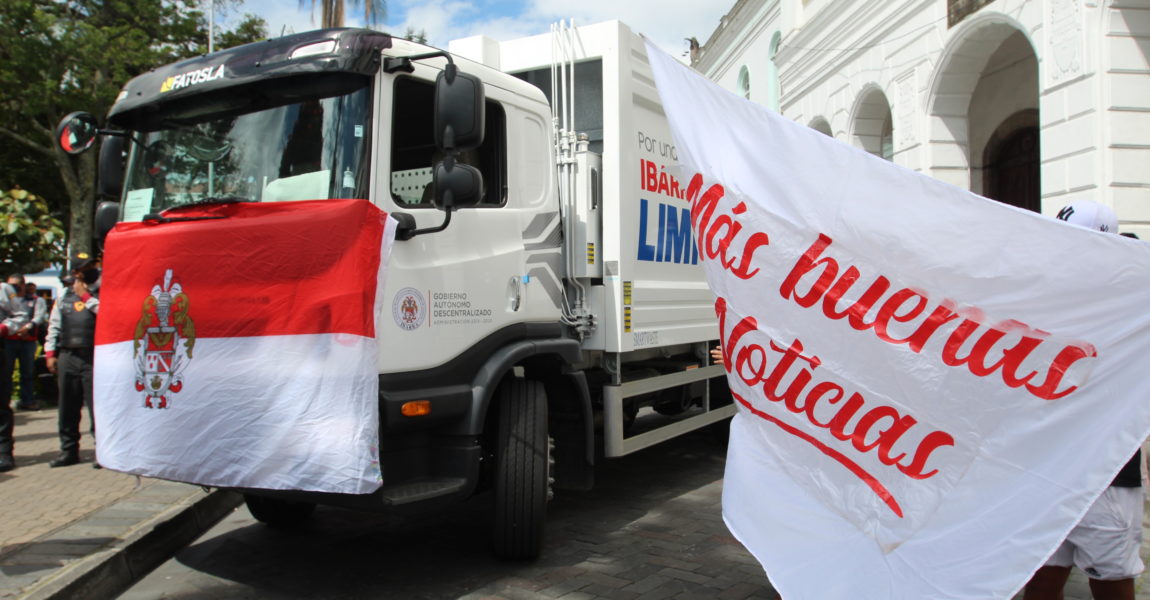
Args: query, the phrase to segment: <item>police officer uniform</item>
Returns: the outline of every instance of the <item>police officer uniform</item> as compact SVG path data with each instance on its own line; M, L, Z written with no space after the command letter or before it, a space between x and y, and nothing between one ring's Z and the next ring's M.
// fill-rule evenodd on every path
M96 319L99 307L99 273L94 259L85 253L77 253L72 257L71 270L83 278L90 290L82 296L69 286L52 309L45 346L45 354L50 360L55 358L58 377L58 424L61 449L60 455L50 463L51 467L68 466L79 462L80 423L83 409L87 405L93 433L95 428L92 407L93 381L93 360Z

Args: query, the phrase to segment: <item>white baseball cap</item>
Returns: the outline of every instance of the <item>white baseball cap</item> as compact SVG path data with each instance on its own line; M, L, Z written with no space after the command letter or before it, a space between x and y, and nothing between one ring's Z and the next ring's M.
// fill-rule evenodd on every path
M1065 206L1057 213L1057 219L1082 227L1108 233L1117 233L1118 227L1118 217L1111 208L1092 200L1080 200Z

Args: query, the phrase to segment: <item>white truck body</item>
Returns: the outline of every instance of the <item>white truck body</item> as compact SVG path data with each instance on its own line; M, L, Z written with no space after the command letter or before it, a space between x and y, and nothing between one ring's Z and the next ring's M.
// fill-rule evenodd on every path
M566 54L564 58L577 64L575 84L567 93L574 98L574 118L569 127L577 133L590 132L589 140L601 158L602 200L595 209L584 194L576 194L575 236L566 249L580 259L575 262L577 277L604 280L600 296L597 289L590 307L599 325L584 348L620 352L716 339L713 297L704 280L690 233L688 204L684 198L685 184L678 175L675 150L649 67L642 38L617 20L579 28L503 42L480 36L451 42L448 51L512 74L548 72L553 54Z

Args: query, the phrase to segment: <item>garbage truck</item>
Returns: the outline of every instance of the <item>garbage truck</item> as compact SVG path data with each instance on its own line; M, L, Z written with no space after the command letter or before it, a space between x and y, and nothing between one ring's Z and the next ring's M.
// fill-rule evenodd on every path
M706 284L691 230L690 203L641 37L616 20L579 28L562 22L543 35L501 42L481 36L451 42L446 52L369 29L339 28L284 36L162 66L128 81L104 120L78 112L62 120L57 137L65 150L77 154L101 140L99 186L117 197L97 209L98 238L119 222L162 220L166 210L220 202L283 202L366 198L398 223L377 324L382 488L364 496L293 490L241 489L253 517L278 527L307 518L317 504L408 515L439 511L479 495L490 498L493 552L512 560L536 557L542 548L546 507L556 490L589 490L595 462L625 455L730 418L734 413L722 367L709 362L709 351L719 337L713 296ZM338 232L317 231L313 245Z

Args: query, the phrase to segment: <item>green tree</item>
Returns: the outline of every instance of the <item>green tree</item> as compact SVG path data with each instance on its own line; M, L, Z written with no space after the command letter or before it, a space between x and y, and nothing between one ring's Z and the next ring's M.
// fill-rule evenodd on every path
M53 207L58 214L66 215L73 250L92 250L92 219L95 200L96 153L90 152L74 157L57 149L53 139L56 123L67 113L81 109L99 116L106 114L124 82L156 66L204 53L207 49L206 0L3 0L5 7L0 13L0 116L0 140L3 144L1 172L13 164L20 176L32 176L38 190L42 179L48 179L42 189L62 190L62 203ZM221 34L221 41L231 44L253 41L266 36L262 20L248 15L232 30Z
M309 0L313 11L318 4L321 10L321 28L344 27L345 0ZM362 5L364 9L364 18L367 23L373 25L386 18L386 0L351 0L352 6ZM300 0L300 6L304 5L306 0Z
M50 213L48 205L44 200L17 186L0 195L0 273L37 272L45 268L51 263L62 263L65 253L63 227L61 221Z
M423 29L416 31L412 26L408 26L403 36L403 39L426 45L427 41L427 32Z

